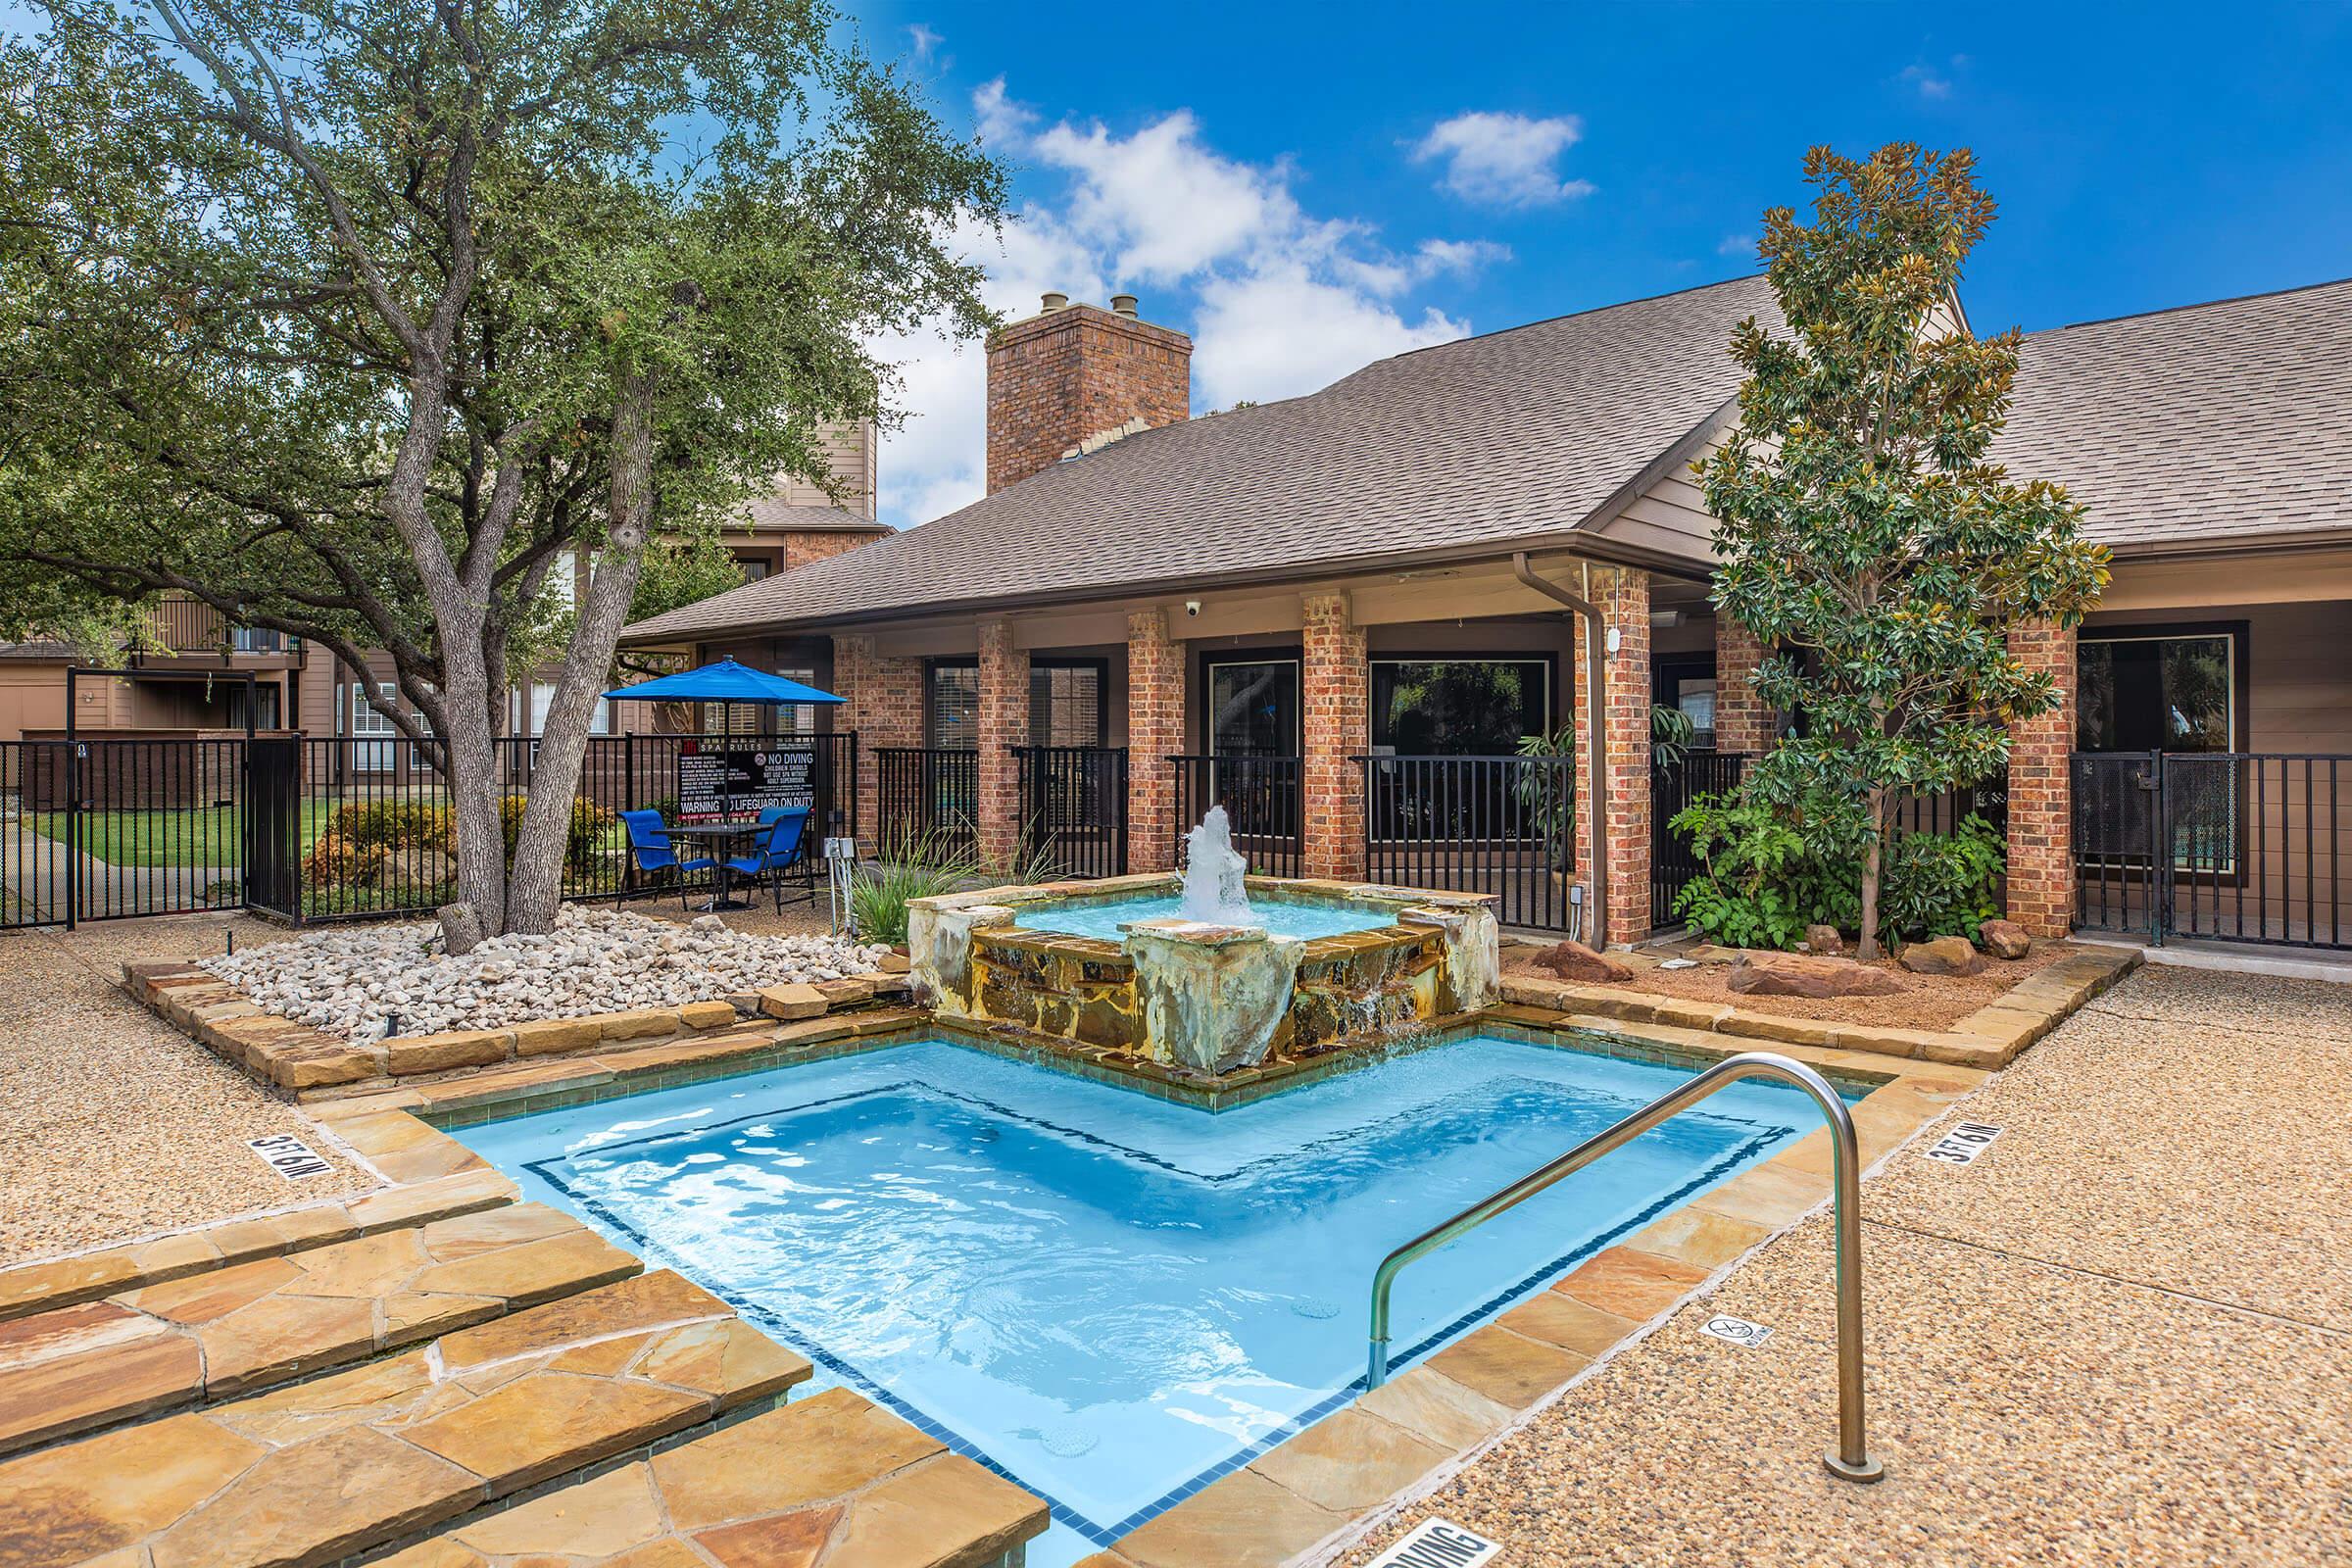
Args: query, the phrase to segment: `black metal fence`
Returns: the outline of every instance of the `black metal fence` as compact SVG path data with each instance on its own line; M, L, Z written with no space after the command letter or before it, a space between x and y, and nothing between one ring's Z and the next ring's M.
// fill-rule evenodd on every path
M1019 766L1021 822L1024 858L1033 863L1043 861L1058 877L1096 878L1120 875L1126 872L1130 760L1124 748L1027 746L1013 749Z
M239 907L269 910L294 922L423 913L451 898L457 881L447 790L405 741L289 736L217 739L91 739L0 743L0 926L45 925ZM617 813L646 807L677 816L682 758L714 751L750 752L749 791L732 802L737 816L773 805L806 805L821 832L840 812L847 831L855 831L856 736L629 735L590 738L566 834L563 887L570 900L626 898L645 890ZM502 811L511 844L537 774L539 742L520 736L500 741Z
M1704 868L1688 835L1672 828L1672 819L1700 796L1723 796L1738 788L1750 758L1743 753L1722 753L1709 749L1691 749L1679 765L1652 769L1652 834L1651 866L1652 921L1659 926L1671 925L1680 920L1674 906L1681 893Z
M875 841L885 857L923 853L940 860L976 856L978 843L979 754L971 749L876 748L877 792Z
M2071 760L2074 839L2078 872L2077 926L2145 936L2159 942L2169 936L2336 949L2352 948L2352 880L2345 867L2352 846L2352 756L2333 754L2077 754Z
M1355 759L1365 777L1365 869L1372 880L1439 890L1489 893L1498 897L1497 917L1506 926L1564 931L1570 928L1575 861L1573 760L1565 757L1374 756Z
M1252 874L1295 877L1303 873L1302 758L1293 756L1179 755L1165 760L1174 772L1175 815L1172 864L1184 863L1183 837L1213 807L1222 806L1227 812L1236 851L1244 857Z

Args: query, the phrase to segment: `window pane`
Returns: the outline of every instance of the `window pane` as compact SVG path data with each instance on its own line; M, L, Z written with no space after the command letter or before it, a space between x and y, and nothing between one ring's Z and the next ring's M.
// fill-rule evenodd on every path
M1032 663L1031 676L1030 738L1034 745L1061 747L1093 747L1101 745L1103 732L1102 698L1102 669L1096 665L1053 665Z
M2225 635L2081 640L2078 657L2078 750L2096 752L2228 752L2234 734L2231 637Z
M978 670L975 664L936 664L931 667L930 746L937 749L977 750Z
M1521 737L1547 729L1547 664L1540 661L1376 662L1372 670L1372 745L1404 756L1499 756L1514 753Z
M1289 662L1211 664L1209 672L1210 752L1222 756L1296 756L1299 749L1298 665Z

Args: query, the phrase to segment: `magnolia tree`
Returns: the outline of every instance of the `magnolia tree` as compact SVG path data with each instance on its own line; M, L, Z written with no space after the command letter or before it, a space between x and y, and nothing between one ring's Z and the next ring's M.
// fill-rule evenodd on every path
M41 28L0 43L0 635L169 591L199 599L236 623L297 634L355 670L388 653L405 703L385 712L447 781L461 902L444 917L453 937L550 928L558 907L564 837L592 718L621 626L650 591L710 584L720 521L783 473L824 480L823 423L891 416L892 376L865 345L928 319L976 336L990 319L952 234L999 220L1003 175L978 148L950 137L905 85L864 58L818 0L161 0L137 13L51 0ZM497 744L510 686L546 662L560 667L511 864L500 828Z
M2008 649L2008 630L2028 622L2074 623L2096 601L2107 579L2106 552L2079 537L2081 510L2057 484L2014 478L1987 457L2006 420L2020 336L1972 337L1951 308L1965 262L1995 213L1965 150L1939 155L1897 143L1857 162L1818 147L1806 156L1806 181L1818 189L1809 225L1785 207L1767 212L1761 248L1788 336L1750 318L1735 329L1731 352L1745 371L1737 429L1696 470L1717 525L1714 604L1776 651L1753 676L1762 700L1804 721L1750 770L1751 788L1770 802L1852 824L1861 854L1861 956L1878 956L1878 888L1896 803L1905 792L1935 793L1988 778L2006 766L2009 719L2050 711L2061 700L2051 675L2027 668Z

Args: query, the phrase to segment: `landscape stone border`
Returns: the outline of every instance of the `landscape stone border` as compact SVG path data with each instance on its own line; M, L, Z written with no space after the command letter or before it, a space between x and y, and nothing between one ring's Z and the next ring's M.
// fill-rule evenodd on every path
M2082 948L2029 974L1995 1000L1940 1031L1810 1019L1642 991L1639 979L1602 986L1505 973L1500 987L1506 1004L1578 1019L1581 1026L1609 1027L1623 1022L1653 1023L1785 1045L1875 1053L1896 1057L1987 1069L2001 1068L2141 962L2140 954L2132 950Z
M237 988L188 961L167 960L125 963L123 986L139 1002L258 1080L302 1101L373 1091L398 1083L528 1060L699 1040L769 1021L799 1021L906 994L908 980L903 971L775 985L732 999L518 1023L503 1029L450 1031L358 1043L265 1010Z

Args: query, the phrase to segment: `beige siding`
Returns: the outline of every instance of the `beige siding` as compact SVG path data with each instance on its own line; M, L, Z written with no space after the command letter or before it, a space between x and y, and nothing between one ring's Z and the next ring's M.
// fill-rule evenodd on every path
M838 503L820 487L798 477L788 476L778 485L777 498L791 505L835 506L870 520L876 516L877 454L878 443L874 426L870 421L829 426L823 439L830 471L845 492Z

